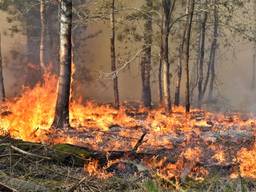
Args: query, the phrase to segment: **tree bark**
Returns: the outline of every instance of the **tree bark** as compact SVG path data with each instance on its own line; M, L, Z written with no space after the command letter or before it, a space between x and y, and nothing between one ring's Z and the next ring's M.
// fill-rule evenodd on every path
M186 112L190 112L190 86L189 71L189 67L190 49L190 43L192 27L193 18L194 14L194 10L195 0L187 0L187 6L188 6L187 10L189 21L189 23L187 31L186 48L186 59L185 63L186 63L185 67L186 77L186 87L185 92L186 104Z
M179 49L178 64L178 78L176 82L175 95L175 99L174 104L175 106L179 106L180 104L180 94L181 84L182 76L183 66L184 52L184 47L186 39L186 37L189 21L189 15L187 16L187 20L185 24L183 33L182 38ZM187 2L186 13L187 14L189 14L188 11L188 6L189 4Z
M254 50L253 56L252 71L252 76L251 85L251 89L254 90L256 86L255 87L256 75L256 42L254 39L253 48L253 52ZM256 2L254 1L253 7L254 11L253 9L254 13L253 13L254 15L254 19L256 16ZM254 22L254 26L256 26L256 22ZM253 28L256 30L256 27ZM256 38L256 35L255 36Z
M201 28L200 35L200 46L199 55L200 53L199 60L199 72L198 89L198 106L200 109L202 101L203 97L203 89L204 71L204 61L205 49L205 45L206 27L207 18L208 14L206 10L205 9L202 14L201 12L200 22L201 22L200 30ZM204 9L208 8L207 7L207 0L204 0L204 2L202 1Z
M212 50L211 67L211 75L209 88L209 92L208 99L211 100L212 100L213 95L214 83L216 74L215 73L215 65L216 55L218 39L219 33L218 35L219 27L219 17L217 5L217 0L214 0L215 7L214 8L214 35L213 33L214 38L212 44Z
M113 81L114 100L114 106L117 108L119 108L120 104L119 94L118 83L118 77L116 73L116 56L115 39L115 35L116 37L115 30L115 0L112 0L111 9L111 14L110 18L111 26L111 35L110 39L111 47L111 69L114 74Z
M52 127L57 128L65 128L70 126L69 123L69 103L70 97L71 75L71 69L72 53L71 49L72 49L71 37L72 21L72 0L61 0L59 4L60 4L60 9L59 7L60 15L60 51L59 56L60 68L58 88L57 103L56 101L55 115Z
M145 107L150 107L151 105L151 86L150 79L151 65L151 61L152 41L152 35L153 31L152 24L152 10L153 4L152 0L146 0L147 11L147 15L145 16L144 33L144 42L143 49L144 51L141 63L141 68L142 88L142 99Z
M27 55L27 63L29 64L27 68L25 82L26 86L34 86L40 79L41 81L40 68L39 64L40 62L39 56L40 48L40 43L39 39L40 35L40 27L38 27L38 23L40 22L40 11L39 6L35 6L31 8L31 9L26 15L25 19L26 23L26 39L27 37L26 43L27 51L26 49Z
M3 102L4 102L6 97L5 92L4 80L3 73L3 68L2 53L2 48L1 50L2 46L1 39L1 33L0 36L0 97Z
M163 100L163 104L165 109L165 113L168 114L172 111L171 101L170 90L170 70L169 51L169 40L170 28L171 16L175 5L175 1L171 2L171 0L162 0L163 18L163 32L161 41L162 45L163 51L162 55L161 55L163 63L162 64L162 77L161 81L162 81Z
M56 22L58 22L58 6L56 2L47 7L47 13L46 11L47 19L47 23L46 21L47 27L46 26L47 32L47 46L48 44L47 50L50 50L45 53L48 53L47 62L48 63L52 65L52 70L55 74L59 69L58 62L58 57L59 39L59 32L58 34L59 29L59 25L56 25Z
M46 46L45 48L46 37L45 39L46 35L46 19L45 0L40 0L40 16L41 26L40 43L40 66L42 71L45 71L46 70L45 61L45 50Z
M163 32L164 28L163 30L164 25L163 24L164 20L163 18L165 17L162 17L161 22L161 35L160 40L161 38L160 43L160 54L159 67L158 74L159 90L159 101L161 105L163 102L163 94L162 79L162 74L163 58L163 45L162 41L163 37Z

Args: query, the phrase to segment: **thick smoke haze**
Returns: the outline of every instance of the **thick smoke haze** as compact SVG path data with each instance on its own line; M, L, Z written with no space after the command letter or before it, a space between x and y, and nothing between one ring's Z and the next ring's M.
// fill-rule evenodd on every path
M111 71L110 62L110 27L107 22L97 21L99 22L89 23L86 29L76 32L76 41L80 41L79 48L75 48L75 65L79 66L76 73L76 84L75 96L81 96L85 99L92 99L100 103L108 103L113 101L112 79L106 78L102 78L102 74L106 73ZM256 106L255 101L256 95L256 91L251 91L252 68L253 58L253 43L240 37L237 42L233 38L233 34L228 37L233 41L232 46L228 48L224 47L224 41L220 40L216 63L217 73L217 79L216 83L218 103L216 110L256 111ZM26 80L28 64L26 63L27 47L27 37L24 32L16 33L12 36L9 35L9 29L11 24L7 22L8 15L4 12L0 12L1 18L2 48L2 52L4 60L4 74L7 96L14 97L19 95ZM122 101L140 101L142 88L141 88L140 65L140 56L131 62L119 75L119 80L120 96ZM124 42L117 41L118 65L120 66L135 55L137 51L141 49L142 43ZM154 60L152 74L152 90L153 100L157 105L158 101L158 89L157 74L158 60ZM133 0L128 3L127 6L140 8L141 2ZM176 65L173 61L171 67L171 71L174 71ZM47 52L50 59L52 49L48 49ZM96 33L95 37L85 38ZM171 48L176 47L171 42ZM172 88L172 98L175 96ZM138 29L142 33L142 27ZM56 30L58 25L56 22Z

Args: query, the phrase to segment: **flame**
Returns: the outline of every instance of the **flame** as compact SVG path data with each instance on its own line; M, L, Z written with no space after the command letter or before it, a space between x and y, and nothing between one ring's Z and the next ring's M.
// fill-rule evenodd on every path
M213 159L217 160L220 164L227 161L224 151L220 148L212 146L205 142L206 147L202 148L196 139L206 131L221 134L226 131L231 131L235 128L240 131L251 129L255 127L256 123L256 119L250 118L244 120L238 113L230 115L212 113L196 109L193 109L190 114L186 114L184 107L175 107L172 114L166 116L162 107L150 110L141 107L135 111L142 116L136 117L128 114L134 111L123 105L118 111L109 105L98 105L90 100L84 103L79 99L72 98L70 105L70 122L77 134L74 136L67 134L66 130L58 131L55 137L48 136L56 132L50 128L53 120L56 97L56 93L57 77L49 73L45 73L43 82L39 83L33 88L25 88L21 96L0 104L0 135L4 135L8 134L14 138L35 142L45 142L64 143L88 145L93 149L106 151L113 150L131 150L135 145L142 134L142 130L147 132L144 144L139 147L138 151L149 149L159 149L163 148L171 150L175 150L176 140L183 149L180 153L176 163L171 163L165 158L156 157L149 159L143 159L143 163L152 169L157 170L159 174L167 178L171 178L181 174L181 172L187 164L183 162L190 162L192 166L194 162L199 162L207 147L215 152ZM243 148L237 153L237 157L240 163L240 171L242 176L256 178L256 144L250 149ZM85 170L92 175L99 175L101 178L110 176L103 170L99 170L97 162L92 161L85 166ZM80 138L78 133L85 134L89 132L90 136ZM197 168L197 172L207 173L204 169ZM104 137L109 131L112 134L108 138ZM196 170L196 167L191 167L191 171Z
M246 177L248 177L256 179L256 142L252 147L251 149L243 148L238 152L237 159L240 165L240 172L241 176Z
M219 164L220 162L220 164L225 162L226 160L225 152L222 150L218 151L213 157L213 159L215 159Z

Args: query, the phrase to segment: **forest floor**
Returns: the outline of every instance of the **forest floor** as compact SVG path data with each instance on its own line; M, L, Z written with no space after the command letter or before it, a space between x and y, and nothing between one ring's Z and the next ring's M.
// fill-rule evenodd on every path
M129 110L129 116L141 122L142 126L121 127L113 124L106 132L96 128L78 128L53 132L48 135L50 141L46 143L37 143L11 139L8 135L0 137L0 191L40 192L57 191L75 192L128 191L158 192L165 191L198 191L243 192L256 191L256 164L255 129L256 121L245 115L235 115L231 114L221 115L208 114L199 111L191 113L189 119L181 112L173 113L171 118L173 130L151 130L150 125L146 125L144 119L147 114Z
M7 137L0 138L0 149L1 153L0 160L0 191L6 192L10 191L29 192L59 192L96 192L111 191L120 192L124 191L131 192L153 192L176 191L208 191L210 192L221 191L225 192L256 191L256 181L252 179L247 179L240 177L231 180L227 172L231 167L214 167L211 173L201 180L195 180L192 178L187 178L183 181L178 181L174 178L168 180L155 173L148 170L135 174L128 171L130 173L116 174L107 178L101 178L91 175L85 171L83 165L79 166L79 163L76 158L67 159L69 155L63 156L59 153L53 150L52 146L13 140ZM82 154L83 150L78 152ZM63 149L67 147L63 145ZM53 159L48 159L49 156Z

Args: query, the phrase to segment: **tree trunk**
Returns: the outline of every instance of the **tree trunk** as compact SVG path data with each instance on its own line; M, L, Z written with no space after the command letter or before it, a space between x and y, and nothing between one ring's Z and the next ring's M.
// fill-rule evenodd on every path
M216 55L218 39L219 22L219 18L217 4L217 0L214 0L215 5L214 10L214 35L213 33L214 38L212 44L212 51L211 68L211 75L209 88L209 92L208 99L211 100L212 100L213 94L214 83L216 74L215 73L215 65Z
M2 51L1 47L2 47L1 43L2 45L1 40L1 33L0 36L0 97L3 102L4 102L6 97L5 92L4 80L3 73L3 66L2 55Z
M151 89L150 80L151 64L151 60L152 40L152 35L153 31L152 24L152 8L153 4L152 0L146 0L147 8L147 14L145 17L144 34L144 42L143 49L144 51L141 63L141 68L142 88L142 99L145 107L150 107L151 105Z
M181 87L182 73L183 68L182 64L184 56L184 46L186 39L186 35L188 27L189 18L189 14L187 17L186 25L185 23L182 39L181 42L179 49L178 64L178 78L176 82L175 95L175 99L174 104L175 106L179 106L180 104L180 91ZM189 2L186 4L188 4L186 8L186 14L188 14L188 8Z
M40 21L40 14L39 6L35 6L31 8L31 9L26 15L25 19L26 21L26 38L27 38L26 42L27 50L26 49L27 55L27 61L28 65L26 73L25 82L26 86L33 86L41 79L39 61L40 61L39 57L40 47L40 43L39 39L40 35L40 27L39 29L38 24Z
M46 53L48 53L47 63L51 64L52 65L52 69L51 71L55 73L58 71L59 71L58 60L59 39L59 32L58 34L59 29L59 25L56 25L56 22L58 22L58 5L52 3L51 5L47 7L47 14L46 12L47 18L47 23L46 21L47 27L46 26L47 32L47 49Z
M72 53L71 48L72 50L71 40L72 18L72 0L61 0L59 4L60 4L60 10L59 8L60 14L60 52L59 54L60 70L58 88L57 103L56 101L55 115L52 127L57 128L62 128L69 127L69 101L70 97L71 75L71 67Z
M162 74L163 58L163 45L162 41L163 37L163 33L164 29L163 30L164 24L163 25L164 20L163 18L165 17L162 17L161 24L161 35L160 40L161 38L160 42L161 40L160 45L160 53L159 68L158 74L159 90L159 101L161 105L163 102L163 94L162 79Z
M187 12L189 16L188 17L189 23L187 31L186 48L186 59L185 63L186 63L185 67L186 77L186 87L185 91L186 103L186 112L190 112L190 88L189 71L189 67L190 49L190 41L191 37L192 25L194 13L194 8L195 0L187 0Z
M46 15L45 4L45 0L40 0L40 16L41 26L40 43L40 66L42 71L45 71L46 70L45 61L45 49L46 47L45 48L46 37L45 39L46 35Z
M114 72L113 82L114 100L114 106L117 108L119 108L120 104L119 96L118 81L118 77L116 73L116 57L115 40L115 0L112 0L111 9L111 36L110 40L111 44L111 68L112 72Z
M254 90L256 86L255 87L256 73L255 75L256 71L255 72L256 68L256 42L254 39L253 48L253 52L254 50L253 56L252 71L252 78L251 85L251 89ZM256 16L256 3L254 0L254 6L253 4L254 11L253 9L254 13L254 19ZM256 31L256 22L254 22L255 27L254 28ZM256 35L255 36L256 38Z
M200 46L199 55L200 53L199 60L199 73L198 90L198 105L199 109L201 107L201 103L203 98L203 88L204 70L204 61L205 45L206 27L207 17L208 15L206 10L204 10L202 14L201 12L200 22L201 22L200 30L201 28L200 35ZM204 0L204 2L200 1L204 4L204 9L208 8L207 7L207 0Z
M252 71L252 78L251 87L253 91L255 88L255 84L256 76L255 72L256 68L256 53L253 54L253 58ZM255 52L256 48L256 46L255 44L253 50L254 48L254 52Z
M171 2L171 0L162 0L163 16L163 32L161 41L162 45L161 45L163 49L162 58L163 63L162 64L162 82L163 100L163 104L165 109L165 113L168 114L171 112L172 108L171 104L170 87L170 70L169 51L169 39L170 29L171 15L173 11L175 5L175 1Z
M194 96L194 92L197 87L198 87L199 71L199 66L200 50L200 36L201 38L200 31L201 31L200 28L201 25L199 21L198 24L197 34L196 41L197 39L196 43L197 49L196 47L197 52L196 55L197 53L197 58L195 64L193 66L191 78L190 83L190 91L191 103ZM197 16L197 20L200 20L200 14L195 15Z

